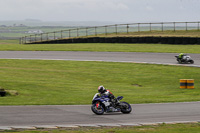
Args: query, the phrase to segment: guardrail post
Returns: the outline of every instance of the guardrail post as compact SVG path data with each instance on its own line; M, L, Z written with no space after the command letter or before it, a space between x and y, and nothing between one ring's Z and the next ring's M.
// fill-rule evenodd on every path
M96 28L98 27L95 27L95 36L97 36L97 31Z
M80 36L79 35L79 29L77 27L77 36L76 37Z
M149 23L150 25L150 33L151 31L151 23Z
M118 34L117 25L116 23L115 28L116 34Z
M138 23L138 32L140 32L140 23Z
M174 26L174 31L176 31L175 24L175 22L173 22Z
M88 36L88 28L86 26L86 36Z
M69 30L69 39L71 36L71 30Z
M105 34L107 37L107 26L105 26Z
M129 24L127 24L127 34L129 34Z
M164 29L163 23L161 23L162 27L162 31L163 33Z
M186 21L186 32L188 30L187 23Z

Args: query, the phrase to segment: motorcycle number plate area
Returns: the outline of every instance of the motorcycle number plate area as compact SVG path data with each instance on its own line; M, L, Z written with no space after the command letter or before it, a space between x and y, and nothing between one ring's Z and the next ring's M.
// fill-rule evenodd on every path
M105 101L102 103L106 106L109 106L111 104L107 101L108 102Z

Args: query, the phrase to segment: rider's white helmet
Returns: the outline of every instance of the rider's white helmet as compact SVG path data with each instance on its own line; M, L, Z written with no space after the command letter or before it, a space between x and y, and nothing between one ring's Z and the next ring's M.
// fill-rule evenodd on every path
M98 87L98 91L100 94L104 92L105 90L105 89L102 85Z

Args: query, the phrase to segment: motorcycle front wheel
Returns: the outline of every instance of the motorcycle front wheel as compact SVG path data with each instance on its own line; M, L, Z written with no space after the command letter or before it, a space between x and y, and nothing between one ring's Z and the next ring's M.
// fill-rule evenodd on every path
M91 109L93 112L94 113L98 115L100 115L104 114L105 111L102 105L100 104L99 103L97 108L96 104L97 106L97 103L96 103L92 105L91 108Z
M127 114L131 112L132 110L131 105L125 102L121 102L120 105L121 103L121 112L125 114Z

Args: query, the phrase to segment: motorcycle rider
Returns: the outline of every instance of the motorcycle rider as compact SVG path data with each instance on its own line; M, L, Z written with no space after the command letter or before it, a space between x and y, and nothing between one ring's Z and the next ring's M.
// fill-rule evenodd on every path
M181 61L185 61L186 55L187 54L181 53L179 54L179 58Z
M98 91L100 94L100 96L105 96L105 95L109 97L107 98L110 98L111 103L115 105L118 104L118 101L112 93L107 89L105 89L103 85L102 85L98 87Z

